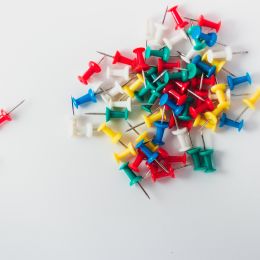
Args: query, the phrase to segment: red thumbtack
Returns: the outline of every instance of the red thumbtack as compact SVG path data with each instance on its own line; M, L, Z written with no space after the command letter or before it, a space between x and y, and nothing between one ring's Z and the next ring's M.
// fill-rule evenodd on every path
M204 103L203 101L199 106L195 108L191 106L189 109L189 112L192 117L195 118L200 114L207 111L213 111L215 107L214 106L213 102L209 99L206 99Z
M208 27L216 30L216 32L218 32L221 26L221 21L218 22L218 23L205 19L203 15L201 15L198 20L198 25L202 27Z
M173 89L172 89L168 91L168 93L172 98L176 100L176 104L179 106L183 105L186 101L187 99L187 95L181 95L176 91Z
M10 116L11 113L22 104L23 104L25 100L24 100L19 103L13 108L8 112L7 112L2 109L0 111L0 124L2 124L7 121L11 121L13 119Z
M138 150L137 156L136 156L134 161L130 164L128 165L130 169L134 171L135 172L139 172L139 167L142 162L145 158L145 154L139 149Z
M167 177L175 178L175 176L173 168L168 164L165 165L166 169L167 167L168 173L162 170L158 170L160 169L153 163L150 164L146 163L146 164L149 169L151 173L151 177L154 182L155 182L159 179Z
M202 84L205 85L212 86L216 84L216 80L215 75L212 75L212 76L208 78L204 77L202 81ZM191 84L192 88L198 88L200 85L201 78L194 78L191 80Z
M188 88L189 88L190 84L190 81L184 82L179 81L175 81L176 86L177 86L180 93L182 94L186 93Z
M180 60L178 60L175 62L164 62L161 57L160 59L159 57L157 65L158 74L161 74L165 69L170 70L174 68L180 68Z
M136 61L136 65L134 69L136 72L140 72L148 70L151 67L145 63L145 61L143 53L145 50L145 48L140 47L135 49L132 51L136 54L137 58Z
M93 76L93 74L101 72L101 68L96 62L92 61L89 62L89 67L85 73L84 72L83 76L78 76L78 78L80 81L82 83L86 85L88 84L88 80ZM103 60L104 56L101 61L99 63Z
M189 24L186 20L185 22L180 15L177 10L178 6L177 5L168 10L168 12L171 12L174 19L176 23L176 28L175 26L176 31L178 29L182 29Z
M187 161L187 156L185 152L183 155L173 156L168 156L167 158L167 162L172 163L183 163L181 164L186 165Z

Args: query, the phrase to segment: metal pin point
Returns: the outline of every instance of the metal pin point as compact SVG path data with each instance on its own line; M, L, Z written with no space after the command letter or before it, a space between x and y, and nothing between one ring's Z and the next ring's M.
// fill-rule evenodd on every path
M129 147L125 144L120 140L119 139L119 143L125 148L127 148Z
M7 115L11 113L21 105L25 102L25 99L20 102L14 107L12 109L6 113Z
M103 52L97 51L96 52L102 55L108 57L113 58L115 57L111 55Z
M166 70L164 71L159 75L157 75L159 76L155 78L152 83L154 83L158 81L167 71Z
M143 187L138 181L137 183L138 185L142 190L149 200L150 200L150 197L146 191Z
M205 101L205 99L204 99L192 91L188 89L187 91L202 101L206 102Z
M75 114L75 112L73 103L72 96L71 97L71 102L73 117Z
M231 53L234 55L243 54L247 54L250 52L248 51L236 51Z
M227 74L229 74L234 77L238 77L236 75L225 68L223 66L222 70Z
M203 132L203 130L200 131L202 132L200 132L203 144L203 149L206 150L206 146L204 137Z
M238 121L245 113L249 108L250 107L245 107L238 116L235 120L236 121Z
M107 55L103 55L103 57L99 60L98 64L99 64L103 61L106 56Z
M165 165L162 165L157 159L153 160L166 172L169 173L169 171L163 166Z
M204 74L203 72L201 76L200 83L199 90L201 90L203 85Z
M167 6L163 17L162 24L164 24L167 14L168 10L168 6Z

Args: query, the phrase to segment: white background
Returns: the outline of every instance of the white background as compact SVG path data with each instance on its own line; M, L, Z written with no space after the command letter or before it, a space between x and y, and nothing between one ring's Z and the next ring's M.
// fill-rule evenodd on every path
M102 50L113 54L116 49L132 49L143 44L145 37L145 24L148 17L160 21L167 3L172 6L177 2L167 1L120 1L116 0L104 1L62 1L2 0L0 10L0 29L1 33L0 52L0 106L9 109L25 97L26 103L13 113L14 121L4 125L0 130L0 260L80 259L151 259L203 260L214 259L259 259L260 220L260 183L259 164L260 126L259 111L251 115L247 114L245 131L238 133L234 130L222 131L215 135L205 131L206 144L215 148L215 163L218 169L216 174L208 175L188 169L178 172L177 179L153 184L149 182L143 183L152 198L149 202L137 187L129 188L127 178L117 170L117 166L112 158L114 147L106 137L100 137L90 140L69 138L68 133L71 110L69 99L71 94L77 96L85 92L85 88L78 81L76 76L83 73L90 59L97 60L101 57L94 51ZM199 0L181 2L180 12L187 16L196 17L202 13L215 20L221 19L223 23L219 41L231 45L237 50L248 49L251 54L234 58L228 67L237 74L251 73L254 81L253 89L260 82L259 67L260 54L259 45L259 9L257 1L216 1ZM168 15L167 23L171 24L172 17ZM93 106L88 110L97 111L97 107ZM241 110L240 106L234 115Z

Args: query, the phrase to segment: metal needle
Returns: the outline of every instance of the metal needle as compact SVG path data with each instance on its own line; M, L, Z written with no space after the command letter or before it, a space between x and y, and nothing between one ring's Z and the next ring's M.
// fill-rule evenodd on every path
M9 114L12 112L25 102L25 99L20 102L8 112L6 113Z
M142 190L147 197L149 200L150 198L150 197L146 191L143 187L138 181L137 183L138 185Z

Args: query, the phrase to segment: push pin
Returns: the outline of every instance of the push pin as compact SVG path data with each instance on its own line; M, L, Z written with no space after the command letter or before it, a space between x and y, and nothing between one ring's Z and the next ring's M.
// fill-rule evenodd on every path
M217 170L213 167L212 159L212 157L214 150L212 149L206 149L205 141L204 138L203 133L201 130L201 135L203 143L204 149L204 150L199 153L204 163L205 167L205 173L211 173L215 171Z
M173 112L174 121L175 119L176 130L171 133L176 136L179 142L180 146L179 150L182 152L184 152L188 150L192 147L191 140L188 131L189 130L185 127L180 129L178 125L178 123L174 113Z
M120 69L113 69L109 67L107 67L106 75L107 79L110 79L111 77L122 78L125 80L129 80L129 66L125 66L124 68Z
M113 144L115 144L119 142L122 137L122 133L114 131L114 130L106 125L106 123L102 123L97 130L98 132L102 132L101 131L108 136L111 140Z
M239 122L228 118L226 114L227 113L223 113L220 119L219 127L228 126L235 128L237 128L239 132L240 132L244 125L244 120L239 121Z
M246 99L247 98L243 99L244 106L245 104L246 106L236 119L235 121L238 121L244 114L248 109L254 110L256 109L255 105L260 98L260 88L258 88L255 92L250 98Z
M128 111L129 110L125 109L122 111L120 111L112 110L107 107L106 108L106 112L104 113L88 112L84 114L87 115L105 115L106 121L107 122L111 120L112 119L122 119L127 120L128 118Z
M0 124L2 124L7 121L12 121L12 118L10 116L11 113L26 101L24 100L23 100L19 103L9 111L7 112L2 109L0 111Z
M169 13L170 11L176 23L175 30L176 28L176 30L185 28L189 23L188 22L183 20L181 16L177 10L178 6L177 5L168 10Z
M97 51L97 53L98 53L105 56L112 58L113 60L112 64L122 63L123 64L131 66L133 69L136 64L136 63L135 59L131 59L124 56L118 51L116 51L115 56L113 56L109 54L103 52Z
M129 168L133 170L135 172L139 172L139 170L140 172L139 167L146 157L144 153L139 149L138 148L137 154L134 160L130 165L129 163Z
M212 87L211 86L211 91L216 94L217 98L219 103L223 103L227 102L226 94L225 93L227 89L226 84L217 84Z
M203 15L201 15L198 19L198 20L192 18L184 17L184 18L192 21L196 21L197 22L199 26L204 27L208 27L208 28L216 30L216 32L218 32L221 26L221 21L217 22L218 23L205 19Z
M130 181L129 185L132 186L135 184L137 184L142 190L149 200L150 198L148 194L140 183L141 180L143 179L142 176L138 176L129 168L128 163L127 161L126 163L122 164L119 169L119 170L123 170L130 180Z
M78 107L89 102L97 103L95 102L97 102L95 93L94 93L92 89L89 89L87 94L84 95L79 98L75 99L76 98L72 97L72 102L75 108L76 107L78 110Z
M200 114L207 111L213 111L215 107L214 106L213 102L209 99L206 99L205 102L202 103L198 106L196 108L191 106L189 108L189 112L192 117L195 118Z
M207 77L211 77L215 72L216 70L216 66L211 66L201 60L201 56L199 55L195 56L192 60L192 64L193 63L207 75Z
M233 60L232 59L233 55L242 54L247 54L248 52L249 51L244 51L232 52L232 51L231 47L227 46L224 50L218 51L209 50L207 54L207 58L210 63L214 62L212 61L218 59L229 61Z
M145 50L145 58L147 59L151 57L152 56L161 58L163 61L167 62L169 60L170 56L170 49L167 47L165 47L159 50L152 50L150 46L146 46L148 47Z
M166 93L170 95L172 99L173 98L176 102L176 105L179 106L185 105L183 104L186 103L187 97L187 95L183 94L184 95L179 94L175 89L171 88L172 89L169 89ZM165 91L164 92L165 94Z
M227 81L231 91L235 89L237 86L242 84L247 83L251 85L252 81L251 80L250 74L248 73L247 72L245 76L244 76L232 78L231 76L227 76Z
M163 94L160 99L159 105L162 106L166 105L169 106L176 116L180 115L182 112L184 108L184 106L179 106L173 102L170 98L168 94Z
M155 161L160 167L161 168L166 172L169 173L169 172L157 159L157 158L159 155L159 153L157 152L153 152L144 144L144 140L140 141L136 146L136 148L138 148L144 153L147 158L148 165L149 164L150 164Z
M175 62L163 62L163 61L160 57L157 62L157 68L158 74L160 74L165 70L171 70L176 68L180 68L180 60L178 60Z
M95 61L90 61L89 63L89 67L85 73L84 72L83 76L78 76L78 78L80 81L82 83L86 85L88 84L88 80L96 73L100 73L101 71L101 67L99 65L103 60L105 56L103 56L103 58L97 63L93 62Z
M154 122L160 120L162 118L163 114L162 109L159 110L159 111L155 113L148 116L144 115L143 118L144 118L144 122L141 123L132 127L125 131L128 132L132 130L145 124L149 128L151 128ZM166 117L164 114L164 119L165 121Z
M101 92L96 93L96 95L97 95L101 94L105 92L106 93L112 98L113 98L118 95L120 94L124 94L125 93L122 87L125 85L122 86L118 83L120 82L115 81L114 85L111 89L107 90L105 90ZM126 84L130 82L130 81L126 83L124 84Z
M166 31L167 31L167 27L164 24L156 23L154 25L155 30L153 39L149 42L151 45L157 48L161 47L162 45L162 40Z
M150 66L145 63L145 59L144 58L143 53L145 50L145 48L140 47L133 50L133 51L136 55L137 56L136 59L136 66L134 67L134 71L139 73L140 72L144 71L149 70Z
M198 39L205 41L205 42L209 48L215 45L217 40L217 34L212 32L207 34L203 33L201 27L199 26L192 26L190 30L190 33L191 37L195 40L200 40Z
M202 149L199 147L195 147L190 149L187 151L187 153L192 159L193 165L193 169L196 171L201 171L205 170L205 166L202 166L201 158L200 157L200 153Z
M156 128L156 133L152 141L153 143L162 146L160 145L164 145L163 138L166 128L168 128L168 122L157 121L153 123Z
M176 34L170 38L163 38L163 41L165 44L169 49L170 50L172 50L173 46L175 46L179 43L185 40L188 40L188 37L185 31L186 30L180 29L176 32Z
M130 97L133 98L134 96L135 91L136 91L142 87L144 83L144 79L142 75L141 74L137 74L137 80L129 86L127 85L126 84L123 88L124 92Z
M127 148L125 148L125 150L120 153L114 153L114 157L117 163L121 163L120 162L125 160L130 156L136 156L137 154L137 153L133 145L131 144L133 143L128 143Z

